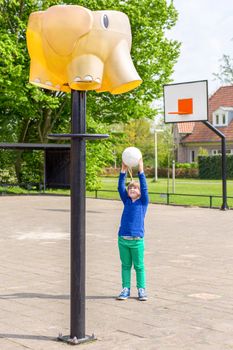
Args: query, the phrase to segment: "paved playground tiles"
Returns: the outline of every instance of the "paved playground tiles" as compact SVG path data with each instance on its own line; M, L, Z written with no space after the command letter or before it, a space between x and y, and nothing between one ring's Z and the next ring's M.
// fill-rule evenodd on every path
M214 209L188 208L150 204L146 221L146 256L148 302L139 302L136 297L135 273L133 277L132 296L128 301L115 301L121 288L120 277L120 265L117 247L117 233L122 207L121 201L87 199L86 318L86 334L94 333L98 340L93 343L77 346L82 349L99 350L111 349L142 350L233 350L233 228L233 211L222 211ZM1 196L0 201L0 215L1 219L0 234L0 350L22 350L67 349L69 345L55 341L61 331L64 335L69 335L69 286L70 264L69 258L70 202L69 197L47 196Z

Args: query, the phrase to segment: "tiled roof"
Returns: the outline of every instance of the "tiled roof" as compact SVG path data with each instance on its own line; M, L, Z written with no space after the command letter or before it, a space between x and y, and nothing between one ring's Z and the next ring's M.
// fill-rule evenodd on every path
M209 99L209 112L208 119L211 124L212 122L212 115L214 111L221 107L226 108L228 107L233 108L233 86L225 86L219 88ZM220 141L220 138L203 123L201 122L195 122L192 133L186 136L182 139L182 143L199 142L213 142ZM226 127L219 127L218 129L226 136L226 140L233 142L233 121ZM178 122L178 131L180 127ZM186 124L191 124L190 122Z
M195 123L193 122L188 122L184 123L177 123L178 131L180 133L182 133L189 134L193 132L193 130Z

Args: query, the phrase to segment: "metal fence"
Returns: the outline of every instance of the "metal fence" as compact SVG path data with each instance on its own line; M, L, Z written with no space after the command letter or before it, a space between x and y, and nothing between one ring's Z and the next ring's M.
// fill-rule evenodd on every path
M192 197L198 199L204 199L207 201L208 205L202 204L201 203L198 205L198 200L196 206L198 206L210 208L216 208L221 207L222 201L222 196L218 195L205 195L177 193L155 192L149 192L150 202L151 203L157 204L176 205L185 206L183 205L191 206L196 204L191 204L176 202L172 199L177 198L186 197ZM118 191L114 190L96 190L94 191L89 191L94 193L94 198L99 199L119 199ZM232 196L228 196L227 198L232 204L230 207L233 207L233 197ZM215 200L216 198L219 203L214 205L214 198ZM105 194L110 194L112 193L113 195L107 195ZM158 198L162 199L164 200L158 200ZM157 199L156 201L156 197L157 195Z
M150 203L183 206L196 206L210 208L220 208L222 203L222 196L218 195L190 194L185 193L149 192ZM9 188L19 187L25 189L26 192L21 194L39 194L50 195L51 193L44 189L44 185L39 183L12 184L0 183L0 195L5 195L9 193ZM87 191L86 196L90 198L103 199L108 199L119 200L119 195L117 190L105 190L101 189L99 190ZM227 199L229 208L233 208L233 197L228 195ZM189 204L189 198L196 198L193 200ZM69 193L65 193L62 195L69 195ZM14 194L20 194L19 192Z

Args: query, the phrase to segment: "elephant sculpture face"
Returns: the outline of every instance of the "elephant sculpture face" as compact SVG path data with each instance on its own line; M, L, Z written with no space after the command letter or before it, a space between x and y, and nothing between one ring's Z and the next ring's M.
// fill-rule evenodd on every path
M134 66L130 55L131 43L132 42L130 24L128 18L124 13L116 11L97 11L93 12L83 7L74 5L59 5L51 7L45 11L34 12L30 16L27 31L27 44L31 60L29 81L38 86L48 89L67 92L73 90L95 90L99 92L108 91L114 94L118 94L129 91L140 85L142 81L137 72Z

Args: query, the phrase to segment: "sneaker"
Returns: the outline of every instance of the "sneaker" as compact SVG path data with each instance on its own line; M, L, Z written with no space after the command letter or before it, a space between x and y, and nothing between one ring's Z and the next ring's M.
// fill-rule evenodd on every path
M140 301L146 301L148 299L146 293L145 289L143 288L139 288L138 291L138 297Z
M123 289L120 294L117 298L119 300L124 300L128 299L128 298L130 295L130 288L126 288L127 287L123 288Z

